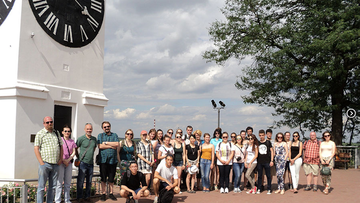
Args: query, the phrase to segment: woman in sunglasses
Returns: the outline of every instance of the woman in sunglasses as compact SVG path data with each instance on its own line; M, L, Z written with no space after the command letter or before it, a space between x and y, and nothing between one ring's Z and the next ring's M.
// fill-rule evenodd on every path
M211 189L213 189L218 190L219 176L219 169L217 165L217 159L215 154L214 162L214 166L211 170L210 181L211 179L210 185L211 183ZM222 143L222 137L221 139L222 133L220 132L222 132L221 128L217 128L214 130L213 137L210 141L210 143L214 145L214 149L221 141ZM214 186L215 184L215 188Z
M274 158L276 167L276 171L278 186L278 190L274 192L277 194L277 193L284 194L285 190L284 189L284 177L286 161L286 157L288 156L288 146L284 139L284 135L280 132L276 134L276 136L274 146L275 156Z
M121 141L119 146L117 149L117 155L118 161L120 164L120 173L122 177L126 171L130 169L129 168L130 161L135 161L136 151L136 146L133 140L133 131L130 129L128 129L125 133L125 139Z
M245 160L246 160L244 165L247 170L246 171L245 177L247 178L250 184L252 189L248 191L247 190L247 194L255 194L257 190L256 186L255 185L255 175L253 178L251 174L253 173L255 168L256 168L257 164L258 151L258 147L259 145L255 135L254 134L250 134L248 137L248 145L246 149L246 151Z
M328 167L333 171L334 163L334 159L336 148L335 142L331 141L331 135L329 131L325 131L322 135L323 141L320 145L319 155L321 164L320 165L320 172L322 168L327 166ZM329 192L331 181L331 173L328 175L321 174L321 178L325 188L322 192L327 195Z
M198 170L199 166L199 159L200 153L199 146L195 144L196 139L195 136L196 135L190 135L189 139L190 143L189 144L185 146L185 156L186 164L188 168L187 172L188 172L186 179L187 192L190 193L195 193L194 188L194 187L196 180L196 172L193 172L189 169L196 167ZM191 182L191 187L190 184L190 179L192 179Z
M299 134L297 131L293 133L293 139L291 143L291 147L289 152L290 154L290 170L292 178L293 187L294 189L294 193L298 193L298 189L297 191L299 180L299 174L302 163L302 159L301 157L303 149L302 150L303 146L302 142L299 141Z
M180 178L183 170L185 169L185 145L182 140L182 136L180 134L176 134L175 136L175 140L173 145L174 147L174 157L173 166L176 167L178 173L178 177ZM178 188L180 188L181 181L178 181ZM179 194L183 193L180 190Z
M220 189L220 193L228 193L229 191L229 177L232 164L232 160L234 155L234 145L227 141L229 136L227 132L222 133L222 142L221 142L216 146L216 150L217 164L219 168L220 175L219 180Z
M55 202L61 202L62 186L64 181L64 201L67 203L71 202L70 201L70 186L72 178L72 166L73 158L75 155L77 146L74 141L74 140L71 139L71 133L72 131L70 127L71 126L65 125L62 132L63 136L62 139L64 144L62 145L63 149L63 163L59 166L58 173L58 179L56 185L56 189Z

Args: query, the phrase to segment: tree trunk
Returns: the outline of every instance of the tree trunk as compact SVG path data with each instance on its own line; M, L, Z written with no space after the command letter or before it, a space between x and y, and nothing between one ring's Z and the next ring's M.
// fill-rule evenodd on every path
M342 120L342 111L341 104L337 104L338 107L332 111L332 134L334 141L336 145L342 145L342 137L343 139L342 129L343 125Z

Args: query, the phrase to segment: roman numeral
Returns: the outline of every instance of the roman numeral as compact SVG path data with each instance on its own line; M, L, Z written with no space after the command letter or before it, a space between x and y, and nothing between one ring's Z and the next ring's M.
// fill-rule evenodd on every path
M100 13L102 13L102 2L95 0L91 0L91 9L92 9Z
M88 37L82 25L80 25L80 30L81 34L82 42L84 42L84 37L86 41L87 39L88 41Z
M90 17L88 18L87 19L87 20L94 31L95 33L96 29L94 28L98 28L99 24L92 16L88 15Z
M51 12L46 19L44 23L46 26L50 31L53 29L53 34L56 35L58 25L59 21L60 20L56 17L57 16L52 13L54 12Z
M49 9L49 5L48 5L46 0L33 0L33 4L35 9L38 10L38 9L42 9L40 13L38 13L39 17L41 17L46 11L47 10Z
M71 25L69 25L65 24L64 33L64 41L69 42L69 38L70 39L70 43L74 43L73 42L72 30Z
M5 5L6 9L9 9L9 7L5 1L5 0L2 0L3 4ZM10 4L12 1L13 0L11 0L7 0ZM1 18L0 17L0 19L1 19Z

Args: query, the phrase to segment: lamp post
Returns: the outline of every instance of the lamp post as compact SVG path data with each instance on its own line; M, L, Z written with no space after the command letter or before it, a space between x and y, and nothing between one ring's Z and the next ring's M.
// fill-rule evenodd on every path
M218 128L220 128L220 110L225 108L225 104L221 101L219 101L219 103L221 106L222 107L217 107L217 105L215 101L213 100L211 100L211 102L213 106L213 108L218 110Z

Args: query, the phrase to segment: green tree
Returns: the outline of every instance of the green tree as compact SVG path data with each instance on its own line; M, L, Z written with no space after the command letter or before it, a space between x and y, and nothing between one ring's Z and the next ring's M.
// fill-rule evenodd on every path
M236 83L236 87L242 90L250 90L250 95L241 95L245 103L254 103L274 107L274 116L282 116L279 120L274 122L275 126L288 126L292 128L298 127L310 130L321 131L330 127L336 144L341 144L343 136L343 118L345 111L349 108L359 109L360 55L360 10L359 1L323 0L227 0L222 11L227 20L213 22L209 29L209 33L214 44L215 48L204 53L203 57L209 61L214 61L222 66L228 59L233 58L241 61L245 56L251 56L255 59L253 64L243 69L243 74Z

